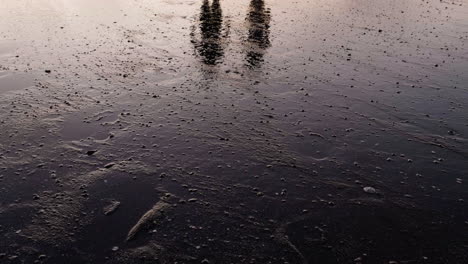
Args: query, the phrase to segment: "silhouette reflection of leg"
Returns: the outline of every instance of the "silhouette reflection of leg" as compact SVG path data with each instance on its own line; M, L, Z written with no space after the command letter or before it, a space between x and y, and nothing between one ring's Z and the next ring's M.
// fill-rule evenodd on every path
M271 45L269 40L270 28L270 24L271 16L269 10L265 8L264 0L251 0L250 4L249 11L247 18L247 27L248 29L246 59L245 57L246 62L249 67L259 67L263 63L263 59L266 49Z
M221 6L219 0L214 0L210 6L209 0L204 0L202 4L199 20L200 34L200 39L195 41L195 32L192 32L192 41L199 56L200 56L203 63L209 65L215 65L221 62L224 55L224 52L222 42L223 34L222 36L223 26L223 19Z

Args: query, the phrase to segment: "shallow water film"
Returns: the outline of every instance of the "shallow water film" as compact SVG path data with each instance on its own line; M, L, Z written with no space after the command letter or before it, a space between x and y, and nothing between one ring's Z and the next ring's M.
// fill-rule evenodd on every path
M0 0L0 263L103 264L151 263L244 263L337 264L468 263L468 0L59 0Z

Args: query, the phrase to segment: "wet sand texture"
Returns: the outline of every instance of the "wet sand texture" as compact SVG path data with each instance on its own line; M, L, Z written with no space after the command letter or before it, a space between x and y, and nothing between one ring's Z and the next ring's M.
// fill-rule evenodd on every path
M468 187L468 2L464 0L443 1L433 0L98 0L0 0L0 237L0 264L47 263L53 264L204 263L441 264L468 264Z

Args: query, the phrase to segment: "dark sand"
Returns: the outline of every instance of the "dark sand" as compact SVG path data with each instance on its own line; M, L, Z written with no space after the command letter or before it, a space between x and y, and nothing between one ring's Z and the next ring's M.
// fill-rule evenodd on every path
M0 0L0 237L0 263L102 264L159 263L335 263L378 264L427 263L468 264L468 1L400 0L220 0L35 0Z

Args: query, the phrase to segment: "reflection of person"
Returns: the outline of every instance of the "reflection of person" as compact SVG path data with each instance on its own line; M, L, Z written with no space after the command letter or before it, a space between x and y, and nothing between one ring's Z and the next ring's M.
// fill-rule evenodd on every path
M246 20L247 20L248 33L247 40L248 45L246 55L246 61L249 67L259 67L263 61L263 57L266 49L270 46L269 34L270 32L270 22L271 18L269 10L265 9L264 0L251 0L250 5L249 12Z
M218 64L221 60L224 54L222 43L223 20L221 6L219 0L213 0L211 6L208 0L204 0L201 9L200 18L200 30L201 40L199 41L191 40L194 44L197 51L201 57L203 62L208 65L214 65ZM192 31L192 38L196 34Z
M229 37L229 24L224 21L221 7L220 0L212 0L211 5L209 0L203 0L199 17L199 26L193 25L191 34L192 42L195 48L196 52L200 57L202 62L206 65L216 65L222 62L224 55L225 42L227 42ZM264 0L251 0L246 20L246 24L248 32L245 40L243 43L243 47L245 55L245 61L248 67L258 67L262 64L265 51L270 45L269 35L270 31L270 14L269 10L265 8Z

